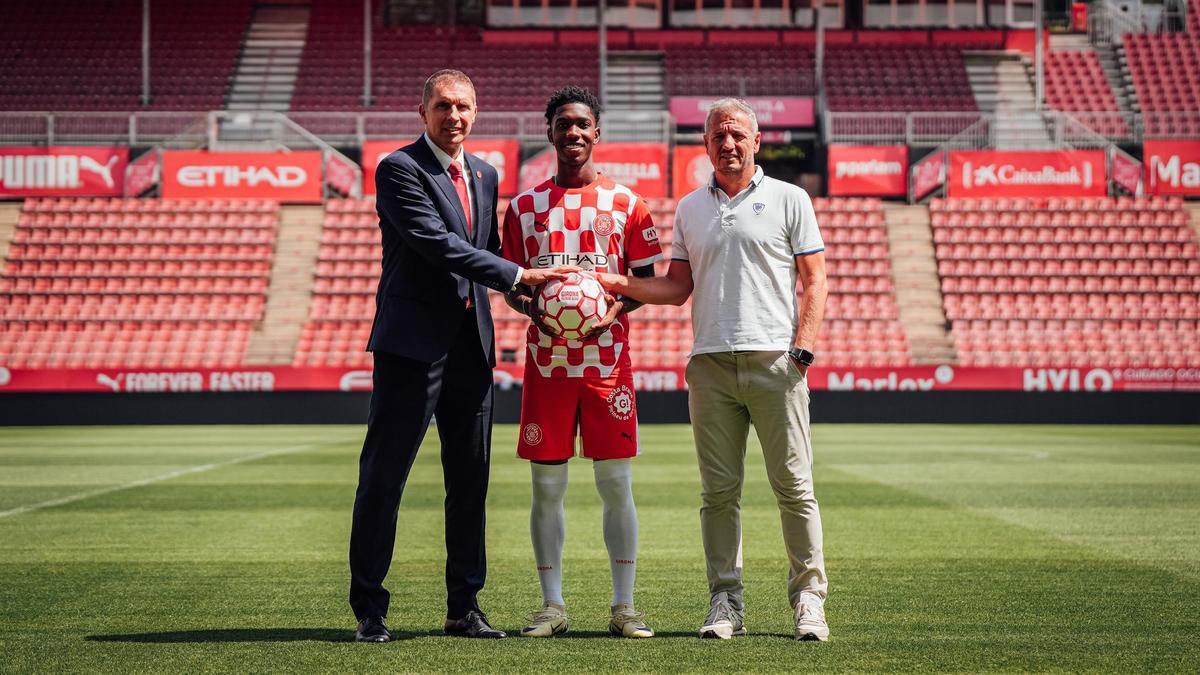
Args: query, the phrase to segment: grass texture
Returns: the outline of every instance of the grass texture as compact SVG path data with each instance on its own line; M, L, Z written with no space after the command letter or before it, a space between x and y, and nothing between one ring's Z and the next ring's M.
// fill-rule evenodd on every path
M564 572L572 632L562 638L475 641L444 637L439 630L444 616L442 482L436 435L431 433L412 473L401 509L397 552L387 586L394 592L389 624L401 639L386 645L355 645L347 602L347 544L362 428L346 426L26 428L0 429L0 672L375 672L549 672L1018 671L1197 672L1200 659L1200 429L1190 427L922 426L817 425L815 434L817 494L823 511L830 590L827 611L833 636L828 644L794 642L786 596L786 562L776 509L755 439L750 440L743 514L748 636L725 642L696 639L708 603L699 530L698 473L687 426L643 426L643 453L633 469L641 532L637 602L659 637L635 642L606 635L609 578L601 531L601 505L585 460L571 463ZM514 633L541 599L528 535L529 469L514 457L516 427L499 426L496 432L488 516L489 578L481 602L496 626Z

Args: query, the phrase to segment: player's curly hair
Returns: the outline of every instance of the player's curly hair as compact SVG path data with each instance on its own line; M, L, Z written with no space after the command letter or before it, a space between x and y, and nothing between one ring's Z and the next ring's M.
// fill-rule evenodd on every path
M586 88L574 85L568 85L554 92L547 104L545 115L548 125L552 123L555 113L561 106L573 103L579 103L589 107L597 123L599 122L602 110L602 106L596 95Z

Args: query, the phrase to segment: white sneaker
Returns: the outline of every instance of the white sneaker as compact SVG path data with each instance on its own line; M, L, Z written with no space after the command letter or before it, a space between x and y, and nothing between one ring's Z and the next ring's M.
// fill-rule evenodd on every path
M700 637L706 639L728 639L746 634L743 621L743 613L740 598L731 598L727 592L721 592L713 595L711 600L710 609L706 617L704 625L699 630Z
M611 617L609 628L611 634L628 638L648 638L654 636L654 631L644 623L644 613L637 612L631 604L619 604L611 608Z
M529 625L521 629L520 635L524 637L549 637L567 633L569 628L568 618L564 606L552 603L548 603L539 611L528 616Z
M823 599L813 593L803 592L795 608L795 639L803 641L827 641L830 633L825 616Z

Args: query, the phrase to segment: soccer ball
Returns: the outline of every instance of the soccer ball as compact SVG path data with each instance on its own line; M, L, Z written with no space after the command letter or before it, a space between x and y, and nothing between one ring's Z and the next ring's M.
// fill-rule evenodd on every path
M544 323L551 328L556 336L572 340L578 340L602 320L608 310L603 289L593 276L571 271L564 280L553 280L541 286L536 295L537 306L544 314Z

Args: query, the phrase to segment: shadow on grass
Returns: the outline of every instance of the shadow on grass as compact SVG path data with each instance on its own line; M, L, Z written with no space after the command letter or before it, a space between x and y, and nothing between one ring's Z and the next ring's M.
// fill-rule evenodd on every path
M614 640L620 640L624 639L614 635L606 630L580 630L572 629L564 635L558 635L549 639L556 640L569 640L573 638L600 638ZM693 631L657 631L652 639L663 638L691 638L699 640L697 633ZM509 633L510 637L515 636L515 633ZM527 638L520 638L524 640L530 640Z
M227 643L250 642L353 642L354 632L353 628L265 628L247 629L222 629L190 630L142 633L103 635L91 635L86 637L86 641L137 643ZM440 629L421 632L392 630L393 640L401 640L444 635Z
M84 640L98 642L165 644L172 643L229 643L252 642L353 642L354 633L352 629L322 628L270 628L248 629L214 629L102 635L89 635ZM425 631L391 631L394 641L430 637L446 637L440 628ZM582 631L572 630L566 635L556 637L555 640L569 640L573 638L594 638L617 639L607 631ZM681 638L698 639L695 632L668 631L656 633L656 638ZM511 633L510 638L521 639Z

